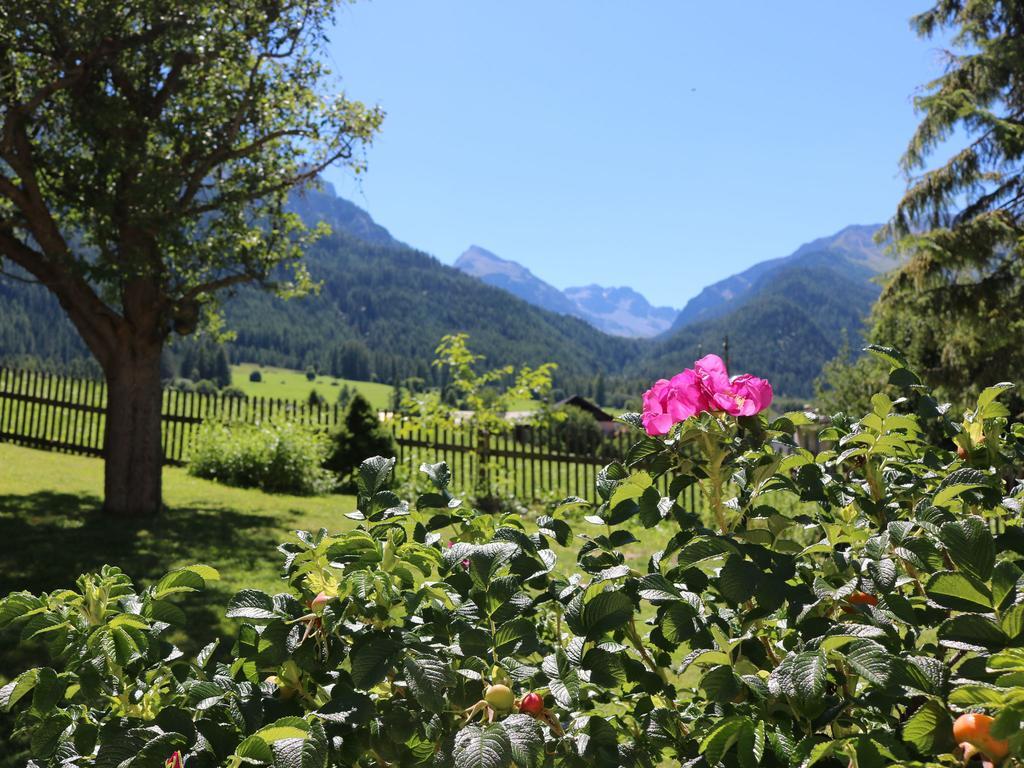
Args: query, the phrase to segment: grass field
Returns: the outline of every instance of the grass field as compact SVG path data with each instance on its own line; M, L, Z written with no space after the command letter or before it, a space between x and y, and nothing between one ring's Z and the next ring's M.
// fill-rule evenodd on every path
M107 563L119 566L144 586L171 569L195 562L215 566L223 575L205 601L190 601L191 625L188 631L196 642L213 636L231 624L223 618L223 609L231 595L244 586L280 591L279 571L281 558L274 548L300 529L345 529L355 525L343 515L356 507L352 496L310 498L275 495L229 487L191 477L181 468L164 469L165 514L153 520L110 519L100 512L103 477L101 460L33 450L0 443L0 542L0 595L16 590L46 591L73 585L78 575ZM8 671L0 661L0 676Z
M380 383L353 381L322 375L310 382L303 372L248 363L231 366L232 374L232 384L242 390L248 395L290 400L305 401L313 388L331 404L336 403L341 386L346 385L363 395L373 407L379 410L387 410L391 409L392 386ZM256 370L261 372L263 380L258 383L249 381L250 374Z

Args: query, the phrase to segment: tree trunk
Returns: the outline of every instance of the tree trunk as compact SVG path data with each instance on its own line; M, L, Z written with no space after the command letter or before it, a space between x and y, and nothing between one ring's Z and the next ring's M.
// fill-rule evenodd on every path
M108 392L104 446L105 462L105 493L104 510L109 514L139 516L159 513L162 502L162 475L163 453L161 442L161 404L160 361L162 344L150 341L143 344L135 340L129 343L122 342L105 370Z

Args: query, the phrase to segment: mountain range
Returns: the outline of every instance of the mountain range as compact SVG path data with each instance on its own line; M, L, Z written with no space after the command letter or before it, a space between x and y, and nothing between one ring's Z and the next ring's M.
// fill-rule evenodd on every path
M628 287L604 287L594 284L560 290L539 278L519 263L502 258L479 246L473 245L460 255L454 267L491 285L503 289L536 306L555 312L579 317L605 333L628 337L653 337L669 329L679 311L669 307L654 307L639 293Z
M880 289L874 278L893 264L870 239L875 227L850 227L830 237L812 241L786 257L766 261L708 287L679 312L653 307L631 289L590 287L557 291L518 265L475 247L456 269L397 240L365 211L326 188L297 196L291 205L306 221L326 220L335 231L312 245L306 257L312 277L322 284L318 294L286 301L251 288L241 288L223 301L227 326L237 334L229 349L233 360L303 369L310 366L338 375L391 382L413 376L443 386L443 373L430 365L440 336L461 331L471 334L470 348L486 357L486 365L559 363L556 384L563 393L588 392L598 374L606 376L610 406L638 394L652 379L673 374L704 353L721 350L728 337L731 368L770 377L778 393L808 398L823 364L834 356L846 334L854 341ZM43 288L0 277L0 362L36 361L68 369L89 356L55 300ZM488 281L465 273L468 264L490 269ZM665 329L651 338L628 338L624 335L650 335L657 328ZM501 279L509 281L507 287L488 284Z

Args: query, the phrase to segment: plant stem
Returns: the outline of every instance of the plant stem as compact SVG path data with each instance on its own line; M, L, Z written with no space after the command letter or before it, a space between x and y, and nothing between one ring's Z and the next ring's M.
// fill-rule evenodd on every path
M664 669L658 666L642 643L635 625L635 620L631 618L626 633L631 642L638 652L644 662L650 670L659 676L663 683L667 686L669 683L667 675Z

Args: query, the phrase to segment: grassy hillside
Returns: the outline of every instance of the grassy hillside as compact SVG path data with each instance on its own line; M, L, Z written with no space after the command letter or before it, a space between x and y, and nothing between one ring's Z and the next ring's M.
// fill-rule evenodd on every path
M314 389L330 404L336 403L341 387L346 386L358 392L377 410L390 410L393 387L386 384L341 379L326 375L318 375L314 381L309 381L304 372L269 366L261 366L250 363L244 363L231 366L233 386L242 389L247 395L292 400L305 400ZM251 382L249 378L251 373L258 370L262 373L262 382Z

